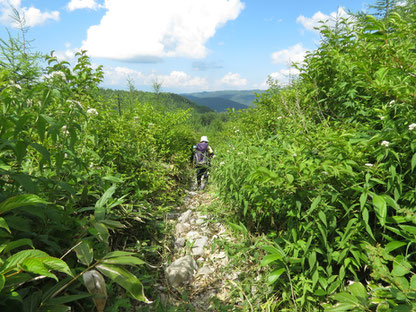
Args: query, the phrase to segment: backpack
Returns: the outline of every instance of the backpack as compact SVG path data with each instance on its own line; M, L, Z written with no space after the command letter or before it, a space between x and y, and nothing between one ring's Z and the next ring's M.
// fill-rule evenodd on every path
M194 156L194 163L197 165L208 165L209 163L208 147L208 143L206 142L201 142L196 145L196 150Z

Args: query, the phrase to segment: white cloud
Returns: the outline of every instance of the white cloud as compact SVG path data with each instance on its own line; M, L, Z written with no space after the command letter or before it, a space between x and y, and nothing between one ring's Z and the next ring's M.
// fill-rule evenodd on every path
M236 19L245 6L238 0L156 0L148 1L126 0L105 0L105 7L107 11L101 20L99 25L94 25L88 29L87 37L83 44L82 49L86 49L91 57L95 57L142 62L156 61L166 57L179 57L202 58L207 55L206 41L215 35L216 30L224 25L228 21Z
M272 55L272 62L276 64L281 64L290 65L293 63L300 63L304 60L307 50L303 47L301 43L299 43L286 49L275 52Z
M332 26L334 25L337 18L349 18L350 16L345 10L343 7L340 7L337 12L333 12L328 15L325 14L319 11L314 14L311 18L303 16L304 15L299 16L296 21L304 26L307 30L317 32L319 31L314 28L322 26L324 24L328 24L326 25Z
M101 7L103 7L97 3L96 0L72 0L68 3L67 7L69 11L73 11L79 9L91 9L95 10Z
M182 71L173 71L168 74L159 74L153 73L145 74L139 71L134 70L130 68L118 66L120 67L104 67L104 78L105 76L104 84L107 85L120 87L127 84L128 77L134 81L135 85L144 85L151 86L155 80L162 83L162 87L170 88L187 89L191 88L200 89L208 89L208 81L204 78L196 76L192 76Z
M43 12L33 6L29 7L21 7L21 0L0 0L0 23L10 26L15 27L17 26L14 20L9 16L13 16L13 12L12 8L15 8L19 13L25 20L25 26L31 27L43 24L48 20L53 20L58 21L60 16L59 11L47 11Z
M241 77L240 74L236 73L232 73L230 72L228 73L219 81L223 84L236 87L242 87L246 85L247 85L247 79Z
M269 76L271 79L276 81L282 86L288 85L291 81L292 80L297 77L300 73L298 69L292 67L292 68L285 69L279 70L281 71L271 73ZM262 89L266 89L269 87L267 83L267 79L261 84L260 88Z

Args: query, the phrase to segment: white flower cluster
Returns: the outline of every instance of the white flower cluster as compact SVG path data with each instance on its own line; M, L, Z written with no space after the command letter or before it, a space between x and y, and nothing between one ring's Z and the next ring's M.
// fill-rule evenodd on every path
M63 127L62 125L61 131L62 131L64 135L68 135L69 133L68 129L67 131L67 127L65 124Z
M15 88L21 90L22 90L22 89L21 85L17 84L12 81L10 82L10 86L11 88Z
M295 153L294 152L292 156L295 157L298 155Z
M89 108L87 111L87 114L94 115L98 115L98 114L97 110L93 108Z
M52 73L52 77L63 78L61 79L66 79L66 76L64 72L60 71L57 71Z
M389 141L382 141L381 144L381 146L386 147L388 147L390 143Z
M411 131L415 129L416 127L416 123L413 123L408 126L409 131Z
M369 167L373 167L374 165L370 163L366 163L365 166Z
M281 116L277 117L277 120L279 120L283 118L284 117Z

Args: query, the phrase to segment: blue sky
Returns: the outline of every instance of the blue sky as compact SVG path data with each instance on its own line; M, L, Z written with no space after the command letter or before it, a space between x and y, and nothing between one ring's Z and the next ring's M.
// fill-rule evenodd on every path
M306 51L315 49L319 43L319 34L312 29L321 20L331 20L331 16L346 16L348 11L366 10L371 0L327 0L321 1L299 0L288 1L274 0L47 0L0 0L0 34L3 39L7 38L6 28L13 32L13 24L9 17L11 4L25 16L33 49L47 54L54 50L59 58L73 62L75 51L86 49L94 64L104 66L105 78L102 87L126 89L128 79L134 82L136 89L150 91L154 81L162 82L162 91L181 93L200 91L267 88L266 80L269 75L284 84L290 75L296 75L296 70L289 70L291 61L301 62Z

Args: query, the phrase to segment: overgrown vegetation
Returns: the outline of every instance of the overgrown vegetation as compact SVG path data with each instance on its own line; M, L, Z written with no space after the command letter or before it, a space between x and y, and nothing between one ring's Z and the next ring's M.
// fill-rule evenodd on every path
M39 55L31 53L21 38L11 38L1 42L2 52L0 76L0 257L0 310L5 311L67 311L71 305L77 311L90 311L94 301L98 311L103 311L108 295L107 310L117 310L120 304L127 310L132 309L129 297L147 303L141 280L150 278L149 272L155 269L148 266L145 261L157 258L158 247L154 245L160 226L157 221L168 206L181 198L183 185L188 182L187 167L190 147L194 141L194 134L185 121L191 116L187 110L163 111L148 103L136 101L121 113L116 109L117 101L101 98L97 86L103 77L101 67L93 68L85 52L77 53L77 63L72 67L66 62L59 62L52 53L42 61ZM107 278L107 286L102 276Z
M279 311L310 311L324 309L331 311L413 311L416 307L415 245L416 241L415 186L416 148L415 79L416 7L412 1L392 6L378 18L372 16L358 15L348 20L338 20L333 27L321 26L321 44L317 50L310 52L300 70L300 78L290 86L284 88L272 83L269 90L257 98L257 108L236 115L224 135L225 144L221 147L216 160L215 178L220 195L229 205L228 215L233 215L233 220L241 221L254 233L265 233L270 241L262 247L268 253L258 265L271 266L273 270L268 281L274 285L276 300L269 305L269 309Z

